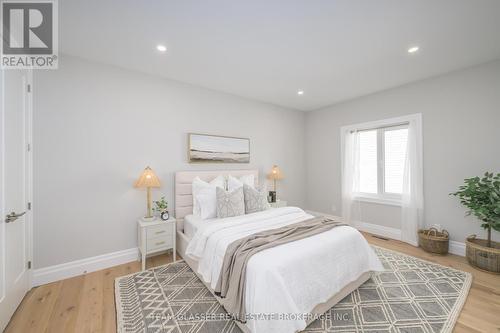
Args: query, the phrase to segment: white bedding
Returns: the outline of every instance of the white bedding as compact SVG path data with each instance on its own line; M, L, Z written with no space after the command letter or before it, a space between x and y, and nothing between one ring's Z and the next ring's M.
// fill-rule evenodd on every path
M364 273L370 271L382 271L383 267L378 258L362 235L354 227L342 226L317 235L262 251L252 256L247 265L246 309L248 314L276 314L293 315L310 313L315 306L325 302L349 283L356 280ZM276 228L301 221L313 217L301 209L294 207L283 207L246 215L222 219L218 219L198 225L198 229L187 247L186 254L198 261L198 272L207 283L214 288L220 273L226 248L231 242L259 231ZM246 324L252 333L278 332L289 333L303 330L306 326L306 319L296 315L293 319L283 320L269 320L249 319Z
M193 238L200 225L204 223L209 223L212 221L218 220L216 219L210 219L202 220L199 216L190 214L184 217L184 233L187 237L189 239Z

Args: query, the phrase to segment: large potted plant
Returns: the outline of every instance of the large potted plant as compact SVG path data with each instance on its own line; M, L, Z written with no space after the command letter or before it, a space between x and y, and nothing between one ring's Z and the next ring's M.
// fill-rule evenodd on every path
M465 179L465 184L459 187L458 191L452 194L460 199L460 202L469 209L466 214L475 216L482 222L481 227L487 230L487 239L478 239L475 234L467 238L466 245L466 252L467 258L470 264L478 268L491 272L500 273L500 243L491 240L492 230L500 231L500 173L495 174L486 172L482 178L477 177Z

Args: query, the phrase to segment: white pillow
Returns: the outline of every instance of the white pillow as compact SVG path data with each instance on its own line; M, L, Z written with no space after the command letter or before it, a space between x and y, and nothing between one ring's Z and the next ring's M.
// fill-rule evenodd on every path
M209 219L217 217L217 202L216 189L221 187L217 187L205 188L201 189L197 196L197 200L199 208L199 217L203 220Z
M243 183L253 188L255 187L254 179L254 175L252 174L248 174L250 175L245 175L238 178L235 177L230 175L227 182L228 191L231 192L236 189L240 187L243 187Z
M225 190L225 181L223 176L220 175L208 183L202 180L198 177L195 178L192 183L193 207L193 214L201 217L208 216L205 218L215 218L216 214L216 188L219 187Z

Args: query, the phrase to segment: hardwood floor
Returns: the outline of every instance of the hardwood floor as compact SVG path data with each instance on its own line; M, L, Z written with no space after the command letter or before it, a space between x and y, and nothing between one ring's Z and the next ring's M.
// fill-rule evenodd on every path
M126 264L45 285L32 289L26 296L6 329L6 333L32 333L44 332L48 333L99 332L116 332L116 318L114 300L114 278L141 270L139 261ZM455 327L454 332L460 333L465 332L500 332L500 276L479 271L468 265L465 258L453 255L442 256L429 254L420 249L398 241L391 240L385 241L364 233L370 243L401 252L430 261L472 273L473 277L473 284L466 302ZM147 268L169 263L172 259L171 254L165 254L147 259Z

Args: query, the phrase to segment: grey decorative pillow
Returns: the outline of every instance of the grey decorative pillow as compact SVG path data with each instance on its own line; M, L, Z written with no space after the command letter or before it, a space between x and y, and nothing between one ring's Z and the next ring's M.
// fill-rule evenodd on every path
M226 191L218 187L216 189L217 218L223 218L235 216L244 215L245 213L245 203L244 198L243 187L239 187L231 192Z
M267 194L265 189L256 189L244 183L243 188L244 194L245 210L246 214L248 214L261 211L266 210L270 208L267 198Z

